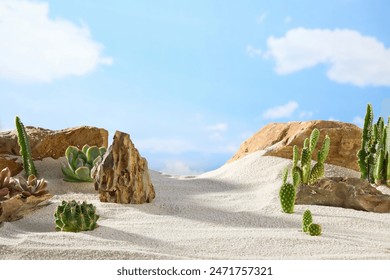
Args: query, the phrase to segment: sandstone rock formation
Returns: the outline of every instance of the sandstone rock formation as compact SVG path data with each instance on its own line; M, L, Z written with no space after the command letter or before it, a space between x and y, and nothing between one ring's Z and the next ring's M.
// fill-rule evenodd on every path
M81 149L84 144L103 146L108 147L108 132L104 129L94 127L84 126L59 130L52 130L35 127L27 126L26 131L29 137L33 159L41 159L47 157L51 157L55 159L64 156L66 148L70 145L76 146ZM16 130L0 132L0 154L19 155L19 146L17 142L17 135Z
M322 178L319 182L312 186L302 185L297 190L296 204L313 205L319 205L348 208L372 212L383 213L390 213L390 196L382 193L374 187L372 187L368 181L357 178L350 178L335 177L331 178Z
M236 160L250 153L260 150L267 150L265 155L292 159L292 149L295 144L301 149L305 138L309 137L312 130L317 127L320 131L320 136L319 143L321 143L327 133L331 140L330 151L326 163L332 164L359 171L356 155L361 145L361 136L362 130L355 125L348 123L329 121L310 121L306 122L270 123L264 127L241 145L238 152L228 162ZM316 159L316 150L313 159Z
M95 189L99 191L100 197L100 201L105 202L112 202L125 204L129 203L140 204L147 202L151 202L155 197L155 192L151 181L146 158L141 157L131 140L129 134L127 134L116 130L112 144L104 156L102 161L93 171L93 176L95 180Z
M0 170L2 170L7 167L9 168L11 172L11 176L14 176L21 172L23 169L21 158L22 157L10 155L0 154Z

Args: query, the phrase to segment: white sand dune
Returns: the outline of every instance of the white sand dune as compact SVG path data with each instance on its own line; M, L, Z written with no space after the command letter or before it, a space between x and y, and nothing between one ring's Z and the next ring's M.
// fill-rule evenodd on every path
M217 170L197 176L185 177L173 177L151 171L157 197L153 203L141 205L123 205L100 202L92 184L75 184L63 182L59 160L47 159L36 163L41 176L48 180L50 192L56 195L51 199L52 204L33 213L16 222L4 223L0 226L0 259L7 259L390 259L390 214L380 214L339 208L319 206L297 206L294 214L281 213L278 196L282 170L291 164L290 160L273 157L265 157L259 151L237 161L225 165ZM72 199L81 201L85 200L95 205L100 216L98 229L90 232L72 233L56 232L53 214L60 201ZM308 208L312 211L315 221L323 226L323 235L319 237L311 237L301 231L301 214ZM347 169L328 165L325 175L357 177L358 173Z

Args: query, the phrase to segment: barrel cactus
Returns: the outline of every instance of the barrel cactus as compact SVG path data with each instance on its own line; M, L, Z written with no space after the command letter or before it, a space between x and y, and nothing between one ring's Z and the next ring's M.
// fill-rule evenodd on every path
M294 212L295 201L296 197L296 189L300 182L299 175L296 173L293 174L293 184L287 182L288 174L288 169L286 168L283 174L283 183L280 189L279 194L280 201L283 212L287 213L291 213L290 214Z
M310 235L313 236L317 236L321 235L322 231L321 225L313 223L311 224L310 225L308 230Z
M96 214L96 207L91 204L87 204L85 201L81 204L73 200L69 202L62 200L62 204L58 206L56 211L54 215L55 219L56 226L56 230L70 232L76 232L94 230L97 226L97 220L99 219L99 215Z
M81 151L76 146L70 146L66 149L65 154L67 160L66 164L62 166L62 172L65 177L64 180L70 182L92 182L93 180L91 176L91 170L94 166L96 164L101 161L102 158L106 151L106 147L100 147L94 146L84 145Z
M308 209L304 212L302 220L302 228L303 232L307 232L309 231L309 227L313 222L312 214L310 210Z
M320 131L316 128L311 132L310 138L306 138L304 142L303 148L301 152L301 156L299 158L299 152L298 147L294 144L293 151L293 173L297 172L299 175L302 183L307 185L311 185L316 183L320 178L324 176L324 163L328 155L330 146L330 139L328 135L325 136L321 149L317 152L317 161L312 168L312 155L317 144L319 139Z

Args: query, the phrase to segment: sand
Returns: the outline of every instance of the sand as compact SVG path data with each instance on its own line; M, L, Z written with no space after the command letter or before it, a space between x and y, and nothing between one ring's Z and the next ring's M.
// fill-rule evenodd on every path
M257 152L210 172L198 176L176 177L151 171L152 180L156 191L156 198L153 203L141 205L123 205L100 202L92 184L88 183L76 184L63 182L60 168L61 160L45 159L36 163L40 175L48 180L50 192L55 196L50 200L52 204L33 213L18 221L0 224L0 259L305 259L390 259L390 214L379 214L340 208L320 206L296 206L295 214L283 214L280 209L278 194L283 169L291 164L290 160L274 157L264 157L261 152ZM85 200L96 205L100 218L98 222L99 226L95 231L76 233L56 232L53 215L57 206L61 201L73 199L81 201ZM316 223L320 223L323 228L323 235L319 237L312 237L301 232L301 218L304 211L309 208L312 212ZM358 173L348 169L326 165L326 176L340 176L359 177ZM389 192L388 188L382 187L383 192Z

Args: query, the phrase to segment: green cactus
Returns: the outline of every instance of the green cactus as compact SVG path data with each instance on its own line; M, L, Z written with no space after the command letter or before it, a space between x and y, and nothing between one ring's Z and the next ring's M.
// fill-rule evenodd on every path
M106 151L106 147L100 147L94 146L84 145L81 151L77 147L71 146L66 149L65 154L67 160L66 164L62 166L62 171L64 176L65 176L64 180L70 182L92 182L93 180L91 177L91 170L102 158Z
M18 116L16 116L15 121L18 137L18 143L20 147L20 154L22 158L23 162L23 167L27 177L31 175L37 176L37 172L32 158L32 154L28 136L26 132L25 128L23 124Z
M73 200L69 202L63 201L62 200L62 204L58 206L56 211L54 215L55 219L56 226L56 230L70 232L74 232L87 231L95 229L97 225L97 220L99 219L99 215L96 214L96 207L91 204L87 204L85 201L81 204Z
M304 213L303 215L302 222L302 228L303 232L307 232L309 231L309 227L313 222L313 220L311 212L308 208Z
M312 236L317 236L321 235L322 231L321 225L313 223L311 223L308 229L309 234Z
M319 178L324 177L324 163L328 155L330 146L330 139L328 135L325 136L321 149L317 152L317 162L312 168L312 155L317 144L319 139L320 131L316 128L314 128L309 138L305 139L300 159L299 154L298 147L294 144L293 151L293 168L292 166L293 173L298 173L300 177L303 184L307 184L311 185L317 182ZM300 163L300 166L297 164Z
M283 179L283 183L280 189L279 193L280 201L283 212L287 213L291 213L290 214L294 212L295 201L296 195L296 189L300 182L300 178L298 174L294 173L293 175L293 179L294 183L292 184L287 182L288 174L288 169L286 168L284 172L282 177Z

